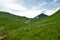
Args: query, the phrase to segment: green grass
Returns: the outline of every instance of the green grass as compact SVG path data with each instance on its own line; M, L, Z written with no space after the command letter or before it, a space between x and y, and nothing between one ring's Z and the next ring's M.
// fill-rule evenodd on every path
M0 12L0 34L5 34L6 36L7 37L3 40L60 40L60 17L59 19L60 15L60 10L58 11L54 14L51 16L41 20L36 21L35 19L30 19L23 17L16 16L12 14L5 12Z

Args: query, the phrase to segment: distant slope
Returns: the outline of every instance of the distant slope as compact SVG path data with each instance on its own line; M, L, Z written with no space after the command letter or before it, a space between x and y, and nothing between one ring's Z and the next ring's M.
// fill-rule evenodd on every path
M48 15L46 15L43 13L42 13L34 18L38 19L42 19L48 17Z
M51 18L53 18L57 20L60 18L60 11L59 9L56 13L51 16Z
M41 21L36 23L45 23L53 21L57 21L60 20L60 10L57 11L57 12L50 16L45 19L41 20L39 20Z
M10 20L19 21L26 20L28 18L24 17L21 17L16 15L10 14L12 13L4 12L0 11L0 19L5 19ZM21 20L21 19L22 19L23 20Z

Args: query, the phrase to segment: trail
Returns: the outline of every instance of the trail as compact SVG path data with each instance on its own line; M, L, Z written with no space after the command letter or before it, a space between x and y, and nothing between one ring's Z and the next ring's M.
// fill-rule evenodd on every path
M3 40L6 36L7 35L0 35L0 40Z

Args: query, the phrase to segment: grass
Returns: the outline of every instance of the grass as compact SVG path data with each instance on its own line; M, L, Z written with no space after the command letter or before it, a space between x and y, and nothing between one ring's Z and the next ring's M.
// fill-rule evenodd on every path
M0 34L2 34L6 35L6 38L3 40L60 40L60 17L59 19L60 15L60 10L58 11L54 14L51 16L41 20L35 21L30 21L34 19L26 19L28 18L16 16L12 14L4 12L0 12Z

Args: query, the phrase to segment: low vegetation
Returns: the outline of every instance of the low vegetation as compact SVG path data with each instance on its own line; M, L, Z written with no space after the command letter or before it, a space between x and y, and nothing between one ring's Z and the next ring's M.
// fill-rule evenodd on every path
M60 40L60 18L59 17L60 17L60 10L57 11L56 13L51 16L41 19L40 20L38 19L38 20L37 19L34 19L32 18L32 19L26 18L26 17L20 17L6 12L0 12L0 40L4 39L3 40ZM37 21L36 21L37 20Z

